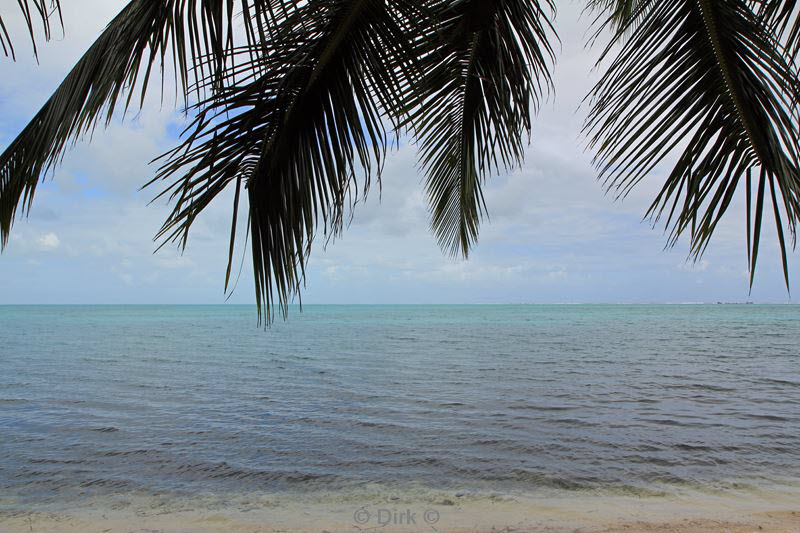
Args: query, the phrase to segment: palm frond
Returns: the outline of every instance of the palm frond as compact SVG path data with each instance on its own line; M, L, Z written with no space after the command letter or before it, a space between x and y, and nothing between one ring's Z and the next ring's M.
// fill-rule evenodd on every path
M595 88L587 127L601 177L609 188L622 197L670 156L676 159L664 185L647 212L655 222L664 215L670 232L669 245L688 229L691 235L691 252L696 259L703 253L720 219L729 206L740 181L754 171L759 175L756 209L752 209L748 178L748 263L752 283L757 260L766 186L770 187L787 284L786 247L783 230L784 220L793 238L800 207L800 151L798 147L797 72L770 28L746 0L665 0L653 4L644 18L634 25L628 37L617 32L608 48L621 44L621 50Z
M792 61L797 61L800 54L800 3L796 0L769 0L765 1L751 0L756 10L765 23L781 42Z
M649 9L657 3L657 0L587 0L587 11L598 13L597 18L601 23L599 29L610 29L615 32L620 31L624 32L635 26L645 18Z
M41 22L43 35L45 40L50 40L51 36L51 20L57 16L63 28L63 21L61 11L60 0L18 0L17 3L22 15L31 40L34 56L38 56L38 50L36 44L36 18ZM16 60L16 53L9 33L6 25L3 19L2 13L0 13L0 47L6 57L11 56L12 60Z
M492 2L476 0L441 1L434 15L437 24L429 34L421 34L418 40L425 75L407 103L410 112L406 123L413 130L420 149L420 160L427 173L427 191L431 207L431 225L442 247L453 255L467 255L478 235L480 218L486 213L481 185L491 172L501 167L508 169L521 162L523 155L523 136L530 133L531 104L537 107L545 87L551 84L549 68L554 56L551 41L555 34L549 19L555 8L551 1L515 0L499 0Z
M33 119L0 156L0 239L2 246L6 245L17 209L21 206L23 213L30 209L37 183L60 159L68 143L89 131L103 118L108 123L117 107L127 110L138 86L142 102L154 68L164 75L166 56L172 57L177 87L187 101L193 86L198 97L202 96L200 89L205 86L218 87L228 56L233 53L234 41L232 22L237 4L243 12L250 14L245 23L248 39L254 39L256 27L263 32L275 24L269 22L286 16L277 12L277 6L284 10L291 8L293 2L278 0L132 0L111 22Z
M282 313L302 283L306 260L319 223L328 237L341 231L345 209L368 188L372 179L378 176L387 141L381 117L409 86L403 78L414 58L407 43L411 25L418 22L416 2L373 0L311 0L277 26L272 38L239 51L245 59L226 71L226 87L198 106L198 117L181 145L166 155L165 163L154 181L177 177L165 191L174 202L174 209L158 236L185 245L191 224L199 213L228 185L235 182L237 192L234 209L238 207L240 187L245 187L249 206L249 227L259 316L271 320L276 299ZM236 228L236 215L231 225L230 272Z

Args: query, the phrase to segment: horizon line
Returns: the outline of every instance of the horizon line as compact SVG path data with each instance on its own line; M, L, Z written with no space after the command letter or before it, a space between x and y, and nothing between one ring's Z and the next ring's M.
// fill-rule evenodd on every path
M721 301L675 302L654 301L650 302L495 302L463 303L327 303L290 303L289 308L298 308L318 306L455 306L543 306L594 305L599 306L618 305L622 306L649 305L679 306L698 305L800 305L800 303L789 301ZM227 302L211 303L111 303L82 302L78 303L0 303L0 307L12 307L81 306L179 306L256 307L256 303L233 303Z

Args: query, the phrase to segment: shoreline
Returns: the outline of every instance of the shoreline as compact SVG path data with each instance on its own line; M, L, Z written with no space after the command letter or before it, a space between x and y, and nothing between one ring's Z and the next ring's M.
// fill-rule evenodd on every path
M623 531L648 533L663 532L800 532L800 489L781 490L729 491L718 493L693 492L647 497L572 493L542 496L526 495L479 495L436 491L408 494L385 492L381 494L312 493L305 497L282 494L209 495L184 498L116 495L110 500L97 500L61 510L28 509L23 505L3 505L0 514L0 531L12 533L45 531L76 532L158 531L169 532L255 531L267 533L313 531L396 531L400 532L427 531L459 533L508 531L585 532Z

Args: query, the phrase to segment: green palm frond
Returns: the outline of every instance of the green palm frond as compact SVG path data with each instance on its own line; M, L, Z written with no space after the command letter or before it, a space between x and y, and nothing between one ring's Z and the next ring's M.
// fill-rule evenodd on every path
M593 101L586 127L591 136L589 144L597 150L596 163L608 187L623 196L663 162L676 160L666 182L647 213L655 220L665 215L672 245L688 229L691 235L691 252L697 258L703 253L719 220L729 206L739 183L753 171L757 174L758 190L755 208L750 205L750 178L746 179L748 204L748 257L752 283L758 253L766 187L770 188L787 285L788 281L784 220L793 238L800 208L800 152L798 142L798 74L780 42L750 3L744 0L666 0L654 3L644 18L630 24L628 37L617 31L607 53L618 44L621 50L593 91Z
M57 18L63 27L60 0L18 0L17 3L22 15L33 46L33 52L35 56L39 53L36 44L36 18L41 22L43 35L45 40L50 40L52 31L51 24L51 19ZM0 47L6 57L10 56L14 61L16 58L16 53L6 24L0 12Z
M199 114L183 144L166 155L166 161L156 179L178 177L166 191L176 205L159 236L185 245L188 231L197 214L230 184L235 182L236 192L228 269L229 277L241 187L245 188L249 206L249 227L259 314L270 320L274 312L272 304L276 298L282 312L301 284L308 252L319 223L328 236L339 233L345 210L359 194L359 181L365 194L387 147L382 118L390 102L397 101L408 84L403 73L413 71L411 48L406 44L411 25L420 20L414 2L374 0L311 0L281 23L270 39L241 51L245 61L226 71L226 87L198 106Z
M202 96L201 87L218 84L229 55L234 53L232 19L236 15L235 8L251 13L246 26L248 38L253 38L256 29L270 28L274 21L286 16L276 12L276 5L286 9L291 3L278 0L133 0L113 20L71 71L56 91L28 125L0 156L0 242L5 247L18 206L24 212L29 210L38 181L60 160L68 143L89 131L103 118L108 123L117 107L127 109L138 86L142 102L154 68L163 75L167 54L171 55L178 88L187 100L193 85L198 96ZM256 25L257 17L264 22Z
M425 74L418 89L410 95L410 114L407 120L419 144L421 162L427 173L427 189L432 215L431 225L442 247L454 255L467 255L478 235L479 223L485 209L481 185L491 172L501 166L508 169L521 162L523 155L523 136L530 133L531 104L538 105L544 87L551 83L549 68L554 57L551 42L554 32L549 18L555 7L551 1L503 0L488 2L479 0L440 1L434 15L437 24L430 34L422 34L418 39Z

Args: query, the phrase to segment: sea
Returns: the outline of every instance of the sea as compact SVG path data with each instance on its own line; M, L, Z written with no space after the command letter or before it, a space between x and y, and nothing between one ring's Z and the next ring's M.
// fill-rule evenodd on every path
M790 305L310 305L290 308L288 318L259 327L255 306L4 306L0 307L0 509L64 509L130 493L180 499L189 495L278 494L300 497L316 493L437 490L459 498L465 494L601 493L642 495L800 486L800 306Z

